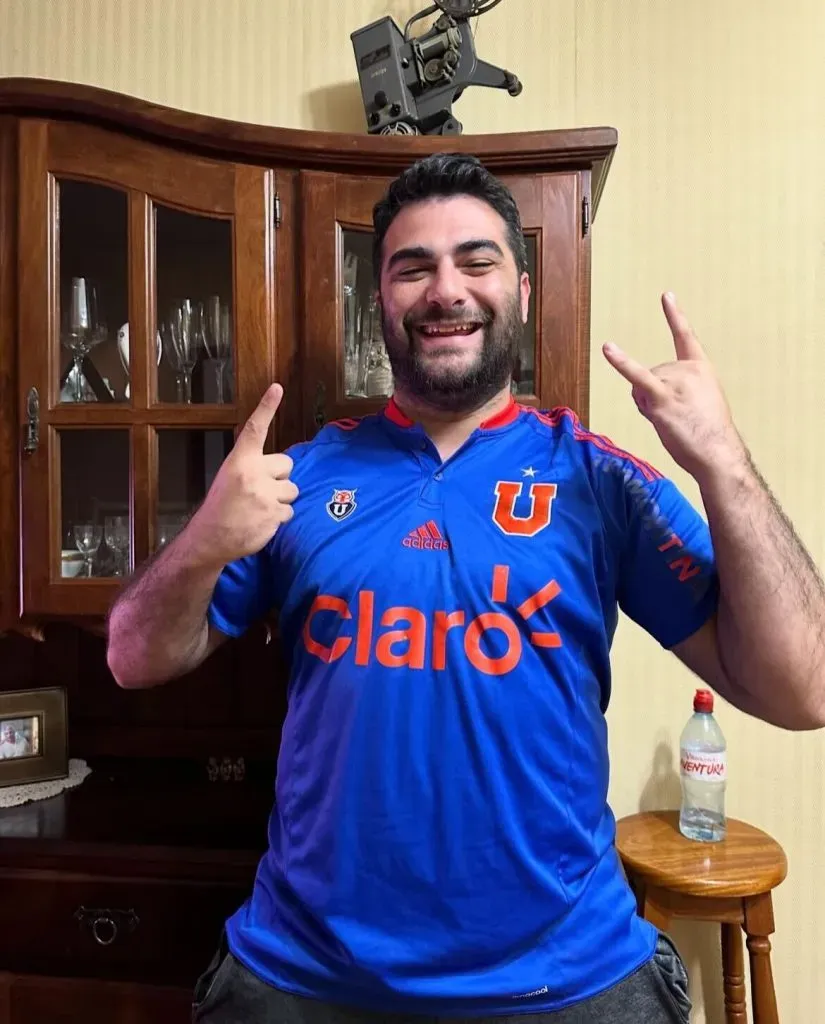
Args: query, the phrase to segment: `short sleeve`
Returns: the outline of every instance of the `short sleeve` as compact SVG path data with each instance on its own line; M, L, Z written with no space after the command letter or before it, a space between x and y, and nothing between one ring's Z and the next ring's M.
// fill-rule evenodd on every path
M217 581L207 612L208 622L217 630L232 637L239 637L256 621L269 611L275 602L272 565L273 553L269 543L261 552L229 563L223 570Z
M718 579L710 530L704 519L669 479L636 471L622 475L625 533L617 589L618 602L624 612L666 648L670 648L693 634L712 616L718 604Z

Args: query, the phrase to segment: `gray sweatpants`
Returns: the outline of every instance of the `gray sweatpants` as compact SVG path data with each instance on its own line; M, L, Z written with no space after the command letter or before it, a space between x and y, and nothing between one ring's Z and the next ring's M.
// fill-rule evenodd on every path
M362 1011L355 1008L328 1004L286 993L260 980L223 947L195 986L193 1024L451 1024L454 1018ZM471 1018L476 1024L637 1024L689 1024L691 1004L687 992L687 972L675 947L667 936L660 934L654 957L634 973L612 988L574 1006L554 1012Z

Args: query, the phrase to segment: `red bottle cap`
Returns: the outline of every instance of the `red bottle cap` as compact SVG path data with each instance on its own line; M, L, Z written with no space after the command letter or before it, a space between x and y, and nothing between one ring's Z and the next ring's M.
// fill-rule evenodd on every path
M712 713L714 706L714 699L712 691L705 689L697 689L695 693L693 705L694 711L704 713Z

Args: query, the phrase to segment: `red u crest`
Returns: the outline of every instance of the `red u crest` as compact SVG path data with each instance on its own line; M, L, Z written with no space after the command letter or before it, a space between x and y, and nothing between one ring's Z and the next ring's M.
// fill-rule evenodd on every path
M533 537L550 523L552 502L557 493L557 485L553 483L531 483L529 491L530 503L530 514L525 517L517 517L514 513L516 501L521 494L523 486L522 482L498 481L495 487L496 500L493 512L493 519L496 524L506 535Z

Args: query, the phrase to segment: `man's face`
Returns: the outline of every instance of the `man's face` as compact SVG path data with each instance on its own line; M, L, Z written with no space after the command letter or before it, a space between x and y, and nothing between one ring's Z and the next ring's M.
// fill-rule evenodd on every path
M454 411L473 411L502 389L510 379L527 317L530 289L528 274L519 274L507 242L505 221L487 203L468 195L422 201L401 209L384 238L379 292L384 337L396 384L435 406Z
M16 738L16 734L14 728L10 726L5 726L3 729L3 739L7 742L13 743Z

